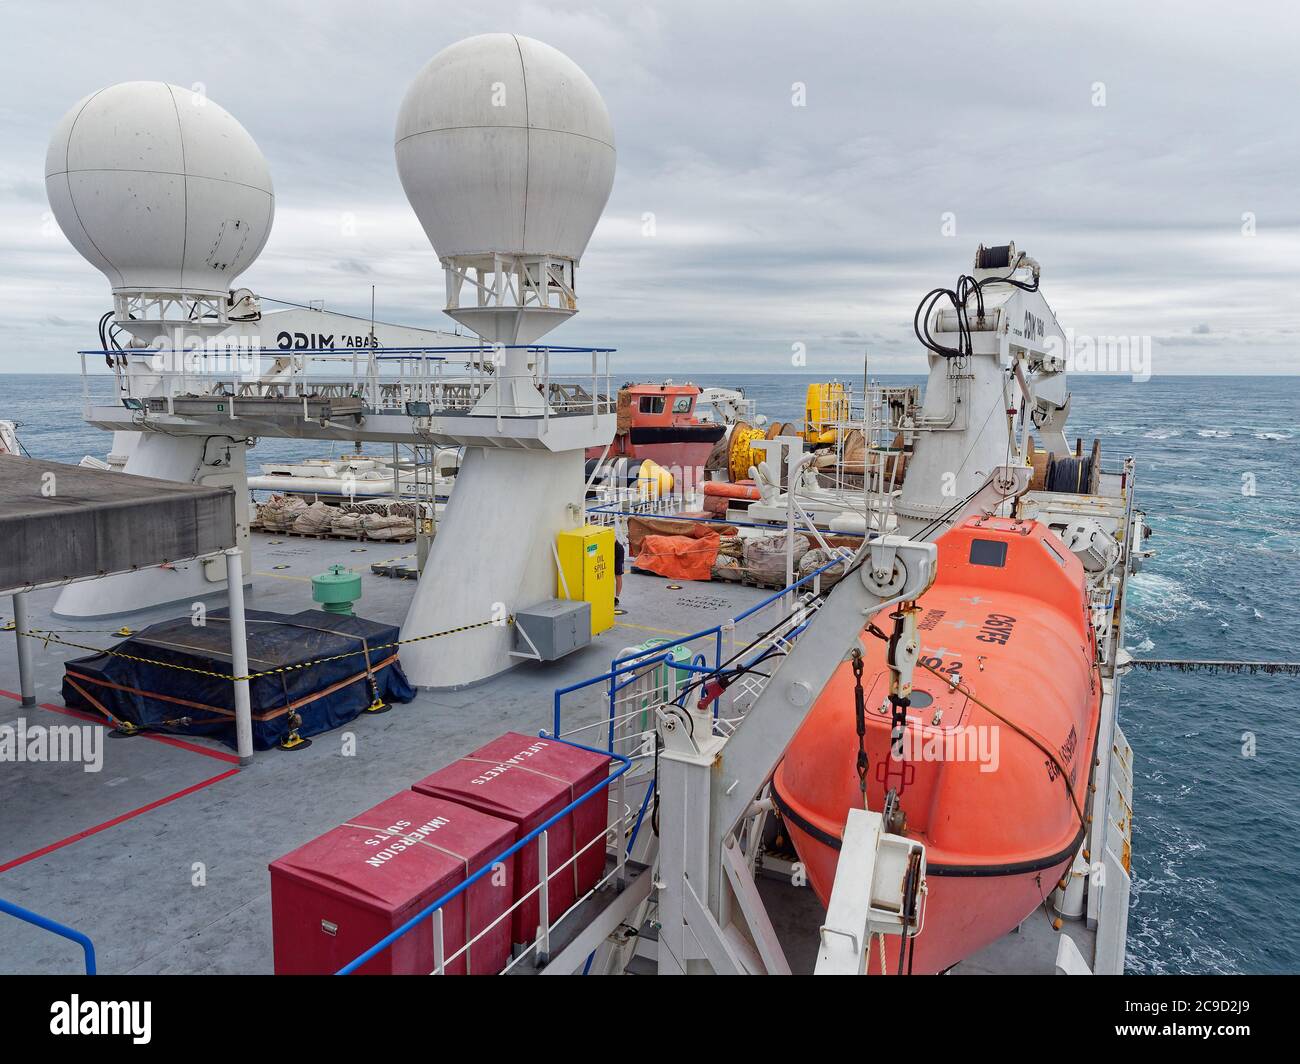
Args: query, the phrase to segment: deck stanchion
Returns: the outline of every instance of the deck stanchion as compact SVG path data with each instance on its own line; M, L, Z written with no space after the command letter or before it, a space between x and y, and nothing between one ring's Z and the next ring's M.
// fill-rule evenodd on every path
M545 965L549 960L550 947L549 884L548 832L544 829L538 838L539 882L539 891L538 895L540 918L536 962L539 967Z
M253 749L246 635L241 551L236 547L225 550L229 602L231 653L234 693L237 751L241 766L251 764L253 757Z
M16 592L12 596L20 682L21 702L22 707L31 707L36 706L31 642L24 634L28 629L26 592Z

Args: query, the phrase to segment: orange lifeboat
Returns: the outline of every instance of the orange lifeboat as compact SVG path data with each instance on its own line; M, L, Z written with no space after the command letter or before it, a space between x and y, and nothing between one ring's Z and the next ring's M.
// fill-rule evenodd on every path
M1036 522L976 517L939 539L937 581L919 600L920 661L931 669L917 668L899 760L891 757L889 683L884 642L863 632L868 807L882 810L888 790L896 790L906 822L902 832L927 846L928 888L923 930L913 942L910 971L940 973L1008 932L1046 901L1080 847L1100 710L1100 686L1095 668L1095 636L1088 621L1083 567L1052 532ZM833 885L847 810L862 803L856 766L855 677L847 659L823 690L772 777L773 798L814 890L825 905ZM883 612L873 622L888 634L892 623ZM879 955L873 947L870 971L879 972Z

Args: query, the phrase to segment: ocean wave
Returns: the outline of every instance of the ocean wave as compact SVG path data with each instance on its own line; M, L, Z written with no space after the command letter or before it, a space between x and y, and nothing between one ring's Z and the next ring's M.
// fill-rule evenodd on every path
M1147 624L1163 625L1182 620L1189 611L1213 613L1211 604L1191 593L1181 581L1166 575L1146 570L1130 578L1130 586L1134 592L1132 620L1137 621L1139 630Z
M1174 429L1151 429L1143 434L1143 438L1158 440L1165 440L1178 437L1182 435L1182 430Z
M1233 437L1233 433L1227 430L1211 429L1197 430L1197 436L1203 438L1224 439Z
M1181 780L1171 782L1171 793L1160 796L1169 800L1170 809L1158 825L1144 815L1140 835L1141 849L1135 848L1126 969L1134 973L1157 974L1197 972L1223 974L1237 973L1249 968L1246 954L1231 941L1230 932L1222 919L1222 906L1214 904L1223 892L1223 883L1201 871L1209 848L1203 839L1176 820L1179 812L1186 816L1186 802L1196 793ZM1164 790L1154 773L1149 777L1156 785L1150 797Z

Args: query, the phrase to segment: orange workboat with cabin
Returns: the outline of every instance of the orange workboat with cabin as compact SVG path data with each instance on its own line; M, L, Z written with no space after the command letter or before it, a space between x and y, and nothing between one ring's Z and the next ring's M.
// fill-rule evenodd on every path
M617 396L617 429L609 448L593 447L587 450L587 459L649 459L674 472L675 476L688 476L693 484L703 479L700 473L714 446L727 430L724 425L699 419L694 407L702 389L693 384L665 382L623 385Z
M1081 845L1102 697L1095 663L1095 635L1089 622L1082 565L1053 532L1035 521L975 517L938 540L939 576L918 602L920 657L898 758L893 756L886 643L864 629L861 637L865 702L868 808L882 810L892 790L906 819L901 832L927 845L928 885L923 928L905 961L896 954L886 958L886 971L941 972L1009 932L1049 898ZM825 903L832 889L848 809L863 806L858 774L854 671L847 659L824 689L772 777L773 800L818 897ZM871 623L886 634L893 624L883 612ZM870 971L880 972L881 955L873 948Z

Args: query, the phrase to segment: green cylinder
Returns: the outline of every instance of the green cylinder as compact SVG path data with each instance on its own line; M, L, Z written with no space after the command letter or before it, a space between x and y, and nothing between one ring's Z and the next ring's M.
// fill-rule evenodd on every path
M334 565L326 572L312 578L313 600L322 605L323 610L336 614L353 615L352 603L361 597L361 576L341 565Z
M692 656L690 649L686 646L680 644L665 652L671 654L672 662L661 662L653 671L658 684L657 701L669 702L674 700L689 680L691 675L686 669L672 667L677 664L690 664ZM641 651L650 651L665 644L668 640L661 638L653 638L644 642L634 649ZM643 730L648 729L651 725L648 712L648 704L643 700L642 707L641 726Z

